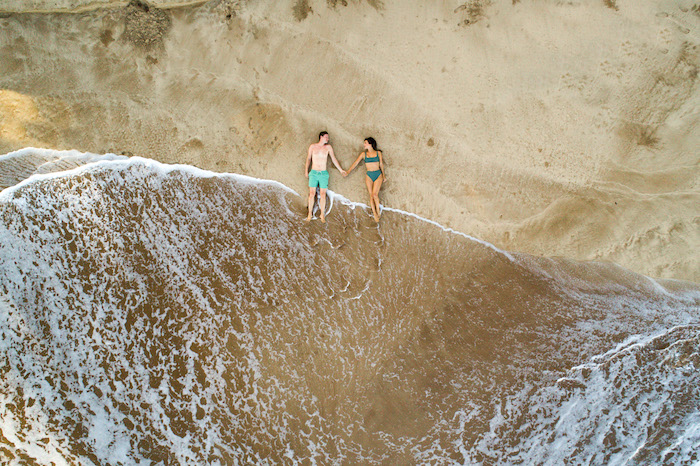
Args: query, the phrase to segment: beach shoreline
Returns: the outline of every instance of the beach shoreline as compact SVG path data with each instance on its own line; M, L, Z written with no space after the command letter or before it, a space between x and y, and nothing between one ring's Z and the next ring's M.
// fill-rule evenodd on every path
M601 3L461 2L428 6L415 0L400 4L319 2L182 2L145 3L51 2L24 4L33 9L69 9L72 13L8 13L13 4L7 3L1 21L5 33L0 43L0 153L31 147L142 156L167 163L183 163L209 170L276 180L303 194L306 189L303 166L306 149L320 130L327 130L343 168L358 155L364 137L374 136L385 153L390 181L384 186L380 201L387 206L412 212L510 251L583 260L608 261L651 277L700 281L700 216L698 104L700 100L697 81L700 16L688 2ZM331 189L356 202L368 202L360 173L344 179L331 169Z

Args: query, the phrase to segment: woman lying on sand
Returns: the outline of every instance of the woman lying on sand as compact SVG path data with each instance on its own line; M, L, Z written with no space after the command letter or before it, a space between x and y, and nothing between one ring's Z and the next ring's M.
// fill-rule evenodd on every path
M347 171L348 175L358 165L363 158L367 169L365 180L370 197L370 203L375 221L379 221L381 214L379 202L379 193L382 183L387 179L384 168L382 153L377 147L376 139L369 137L364 140L364 146L365 150L361 153L352 165Z

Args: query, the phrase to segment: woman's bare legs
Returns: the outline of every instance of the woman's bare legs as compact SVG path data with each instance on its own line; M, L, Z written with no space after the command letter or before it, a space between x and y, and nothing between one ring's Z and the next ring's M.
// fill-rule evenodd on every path
M379 193L384 180L384 177L382 173L373 184L373 200L375 205L376 213L376 221L378 222L381 216L381 210L379 200Z
M373 183L371 179L369 176L365 176L366 188L367 186L369 197L370 195L370 206L372 210L373 217L377 220L377 215L375 205L374 205L372 196L373 190Z
M370 206L371 206L374 219L378 223L381 215L380 210L379 197L379 192L381 188L383 181L383 175L380 175L374 183L369 176L365 177L366 184L370 197Z

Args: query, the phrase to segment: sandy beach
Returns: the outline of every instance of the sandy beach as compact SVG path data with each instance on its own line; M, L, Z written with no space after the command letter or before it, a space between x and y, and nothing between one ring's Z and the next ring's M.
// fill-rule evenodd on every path
M698 88L700 5L687 0L453 1L303 0L281 1L140 2L5 0L0 7L0 154L32 147L130 155L277 180L299 192L300 222L306 189L303 167L307 147L326 129L341 163L346 169L362 149L363 137L374 136L385 153L388 179L381 193L382 204L417 214L506 249L539 255L611 262L652 277L700 281L700 92ZM362 170L344 178L333 168L330 188L354 201L368 202Z

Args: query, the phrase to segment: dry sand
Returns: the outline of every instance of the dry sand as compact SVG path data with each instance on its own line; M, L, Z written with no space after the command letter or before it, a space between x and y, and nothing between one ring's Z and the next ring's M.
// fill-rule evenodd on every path
M344 168L350 165L360 151L364 136L374 136L384 151L389 179L380 196L383 204L416 213L510 250L580 259L612 261L649 276L700 281L700 94L697 83L700 64L700 3L678 0L459 1L293 0L134 3L73 0L3 0L0 11L0 153L29 146L131 154L277 180L305 194L303 167L306 149L325 128ZM353 200L367 202L362 169L345 179L331 169L331 188Z

